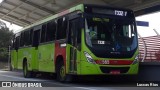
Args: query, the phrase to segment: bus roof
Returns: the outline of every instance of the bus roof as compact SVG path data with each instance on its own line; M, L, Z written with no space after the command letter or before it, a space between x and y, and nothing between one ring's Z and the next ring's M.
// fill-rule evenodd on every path
M35 23L21 29L20 32L22 32L27 29L29 29L33 27L41 24L47 22L51 20L59 17L72 12L79 10L84 11L84 7L83 9L84 4L80 4L76 6L69 9L63 11L54 15L52 15L46 18ZM18 31L18 33L19 33L19 32Z
M83 12L85 12L84 6L91 7L96 7L107 8L118 9L123 10L132 11L132 10L124 8L115 7L105 6L107 5L102 5L88 4L80 4L78 5L77 5L73 7L58 13L54 15L52 15L46 18L35 23L21 29L21 30L17 33L22 32L35 26L39 25L43 23L45 23L56 18L60 17L64 15L75 11L80 10Z

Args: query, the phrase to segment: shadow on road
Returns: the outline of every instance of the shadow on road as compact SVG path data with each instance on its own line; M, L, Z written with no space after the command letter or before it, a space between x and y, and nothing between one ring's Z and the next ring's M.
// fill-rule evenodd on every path
M137 81L132 80L137 76L118 76L114 75L116 76L74 76L73 81L69 83L67 82L65 82L65 84L72 85L85 86L83 87L87 86L86 87L90 86L95 87L117 87L121 86L119 87L123 86L121 87L135 86L137 85ZM39 79L50 80L50 82L55 82L55 80L58 84L60 82L56 81L56 77L55 75L47 74L49 75L45 74L39 74L35 77Z

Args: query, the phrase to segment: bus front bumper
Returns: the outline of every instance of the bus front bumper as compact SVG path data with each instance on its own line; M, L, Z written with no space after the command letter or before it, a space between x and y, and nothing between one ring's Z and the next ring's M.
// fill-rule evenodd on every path
M138 74L139 63L137 63L133 65L132 64L130 65L102 65L89 63L85 61L82 61L80 66L80 70L77 71L79 71L78 74L81 75L111 75L115 74L120 75L126 75L124 74L129 75L134 75Z

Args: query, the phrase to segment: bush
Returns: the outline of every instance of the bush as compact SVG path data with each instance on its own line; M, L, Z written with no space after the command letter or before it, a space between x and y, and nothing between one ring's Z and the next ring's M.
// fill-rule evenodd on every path
M8 58L8 46L11 45L11 40L13 36L13 31L10 31L8 27L7 28L6 24L1 21L0 22L0 61L9 61L7 60Z
M8 57L8 53L7 48L0 48L0 61L7 61Z

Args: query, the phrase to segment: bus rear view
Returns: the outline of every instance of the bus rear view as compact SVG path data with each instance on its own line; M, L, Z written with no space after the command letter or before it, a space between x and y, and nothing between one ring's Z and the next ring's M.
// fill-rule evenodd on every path
M82 45L82 51L83 53L81 58L82 60L81 65L81 69L80 74L99 74L97 75L104 74L137 74L138 72L138 64L139 66L138 59L138 42L136 26L135 19L133 12L133 11L125 9L116 8L112 8L108 7L98 6L87 5L85 6L84 7L84 26L83 24L84 31L82 31L83 36Z

